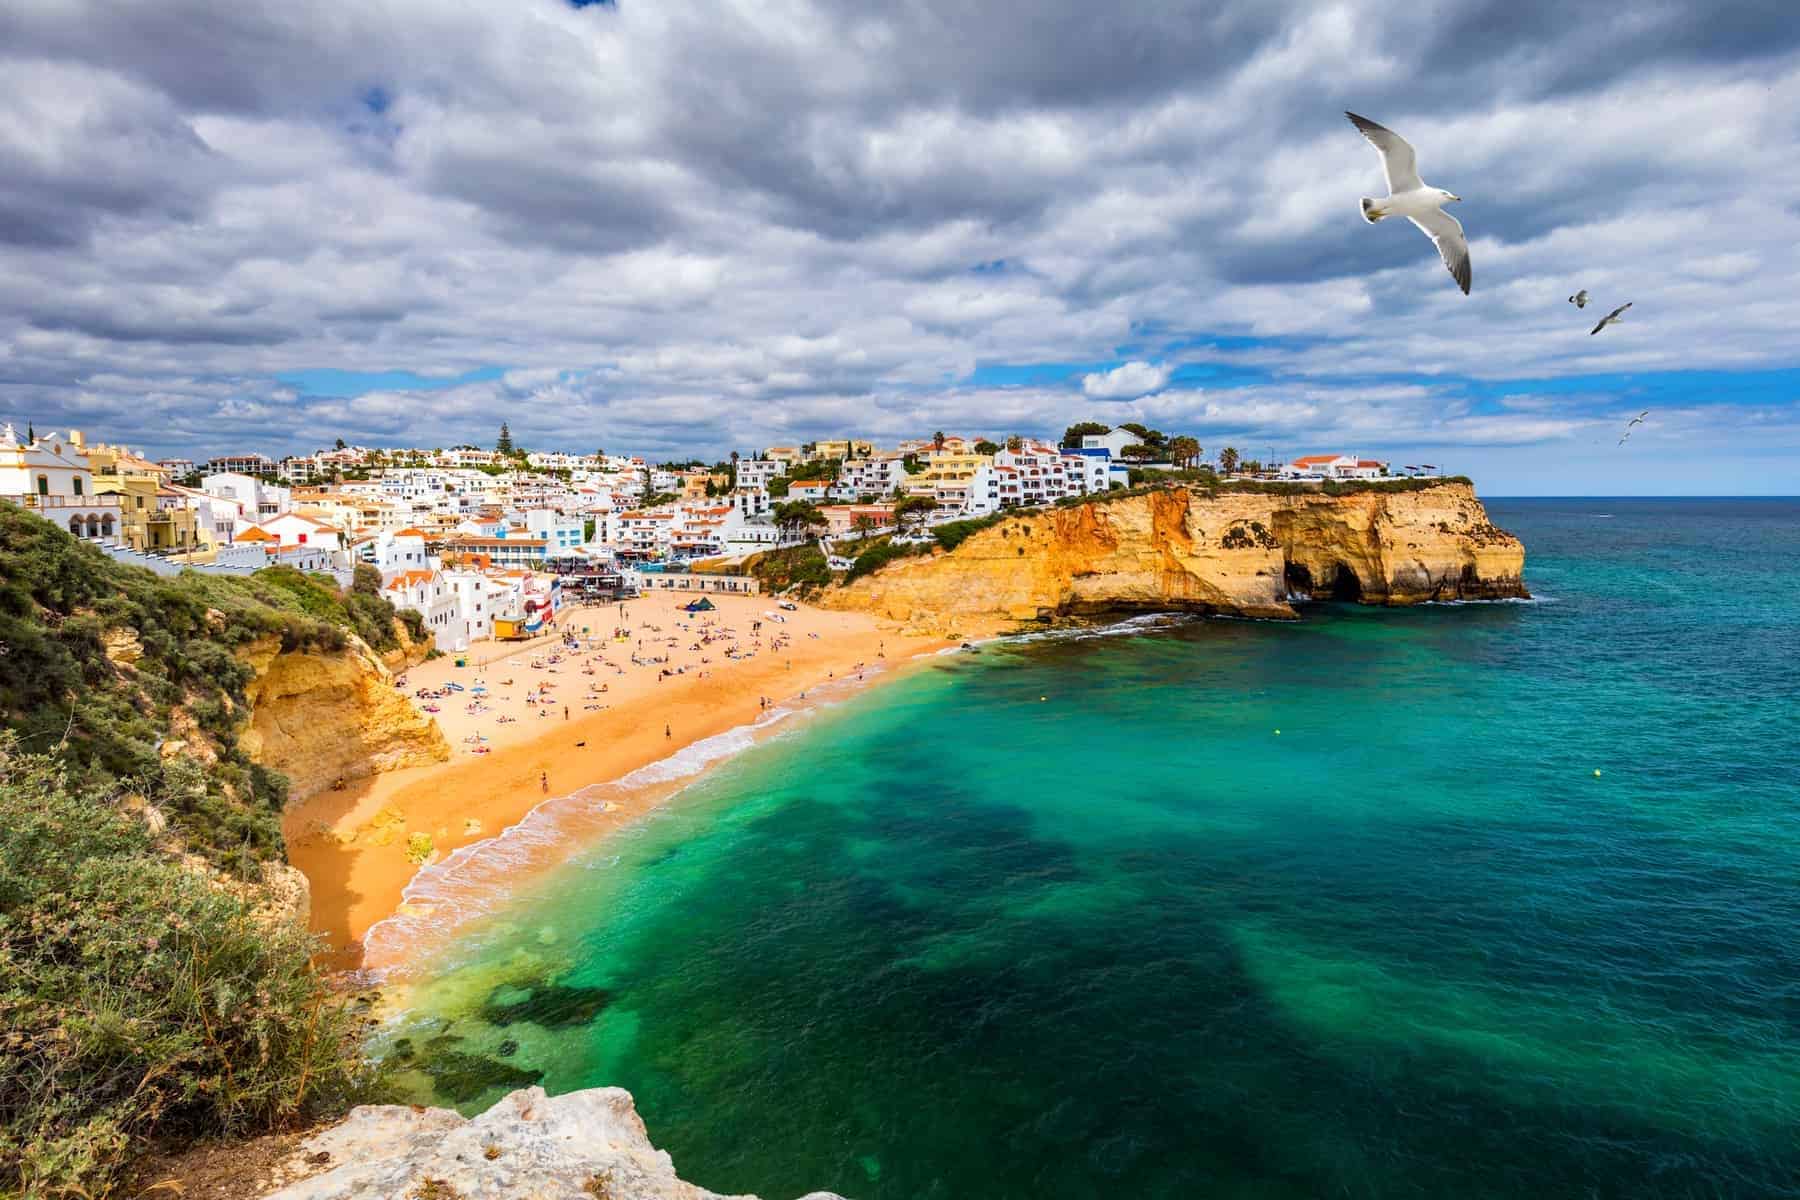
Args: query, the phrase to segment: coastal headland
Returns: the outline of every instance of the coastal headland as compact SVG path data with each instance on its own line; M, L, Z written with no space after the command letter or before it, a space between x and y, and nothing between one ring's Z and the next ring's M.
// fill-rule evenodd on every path
M1517 538L1495 527L1468 482L1356 484L1331 491L1292 486L1209 489L1175 486L1101 495L1083 502L1003 516L960 542L952 553L904 558L843 588L824 591L819 602L832 608L867 612L920 632L1138 611L1187 611L1256 618L1292 619L1299 600L1337 600L1378 605L1404 605L1435 601L1523 598L1524 547Z

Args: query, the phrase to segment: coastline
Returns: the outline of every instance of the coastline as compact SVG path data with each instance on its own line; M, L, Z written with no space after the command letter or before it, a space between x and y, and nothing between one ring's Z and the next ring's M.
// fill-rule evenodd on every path
M468 692L442 702L435 716L454 750L450 760L364 778L297 802L282 815L290 862L306 876L311 888L310 927L325 937L333 967L388 970L406 960L410 939L383 937L378 960L365 961L364 942L371 930L394 915L429 915L429 905L407 892L427 864L467 861L548 804L582 809L583 841L605 836L657 807L700 771L752 743L756 734L804 707L800 697L828 687L834 698L897 673L891 668L946 646L944 638L902 632L863 614L830 612L803 605L774 626L765 619L777 602L771 597L710 596L718 610L695 617L675 610L691 596L674 593L643 597L622 606L634 626L664 655L685 673L664 676L662 666L625 665L625 655L641 646L596 636L586 656L604 669L585 680L571 655L568 672L528 664L559 649L553 638L475 659L459 669L450 655L407 672L408 692L454 679L466 684L483 677L498 694L501 679L513 679L513 693L544 683L558 695L555 704L522 708L522 695L494 697L488 713L549 711L550 716L499 724L460 712ZM703 627L735 629L748 642L748 625L760 617L766 632L790 639L780 650L768 646L735 661L697 643ZM619 605L573 610L562 619L564 630L609 628ZM528 856L488 875L493 886L533 868ZM425 864L407 857L409 838L429 836L433 853ZM607 687L605 695L579 697L605 706L576 708L575 692L597 679Z

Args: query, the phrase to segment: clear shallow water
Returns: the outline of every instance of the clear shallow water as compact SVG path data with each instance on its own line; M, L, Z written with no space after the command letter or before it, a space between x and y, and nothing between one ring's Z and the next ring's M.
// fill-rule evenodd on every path
M812 719L706 777L629 836L577 855L433 962L389 1048L417 1067L410 1082L470 1111L534 1078L553 1091L611 1083L632 1089L653 1136L691 1181L780 1200L822 1187L856 1197L1776 1196L1800 1191L1800 501L1494 500L1489 512L1528 543L1528 583L1543 602L1384 611L1318 606L1298 625L1203 620L1124 637L1034 640L940 661Z

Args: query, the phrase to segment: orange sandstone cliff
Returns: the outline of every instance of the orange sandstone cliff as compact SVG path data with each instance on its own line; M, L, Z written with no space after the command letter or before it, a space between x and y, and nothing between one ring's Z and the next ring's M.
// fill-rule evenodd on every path
M899 560L842 588L828 589L816 599L824 606L868 611L913 628L942 633L972 633L1002 628L1010 623L1115 612L1183 610L1254 617L1292 618L1296 599L1339 599L1386 606L1437 600L1523 597L1524 548L1518 539L1494 526L1469 484L1447 482L1417 489L1282 494L1169 488L1017 514L969 537L952 551Z
M239 735L239 745L253 760L288 776L291 799L302 799L332 785L339 778L352 779L402 767L449 759L450 749L435 721L418 711L396 686L387 664L354 635L345 649L336 653L281 652L278 638L259 639L240 653L257 673L245 690L251 707L248 722ZM400 662L423 657L422 646Z

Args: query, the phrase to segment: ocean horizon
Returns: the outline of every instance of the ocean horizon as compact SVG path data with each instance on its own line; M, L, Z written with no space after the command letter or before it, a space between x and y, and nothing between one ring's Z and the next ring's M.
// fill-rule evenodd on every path
M1530 600L1381 609L1314 603L1297 623L1153 616L1096 628L1032 634L941 657L741 743L643 821L517 883L406 974L404 1011L377 1039L414 1098L476 1112L514 1087L624 1086L684 1177L711 1189L780 1198L826 1187L851 1197L1778 1196L1800 1189L1800 824L1800 761L1789 723L1800 706L1800 615L1800 502L1790 497L1490 497L1492 519L1525 540Z

